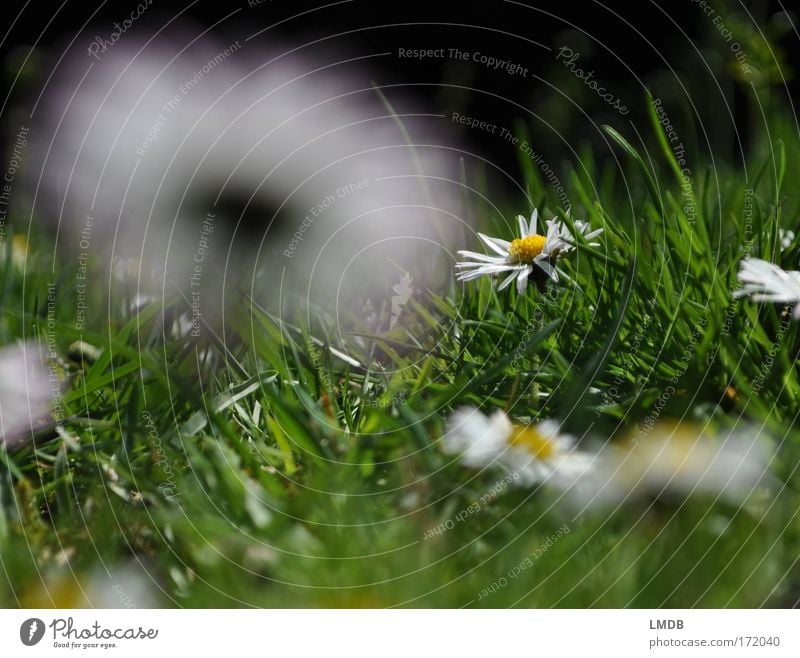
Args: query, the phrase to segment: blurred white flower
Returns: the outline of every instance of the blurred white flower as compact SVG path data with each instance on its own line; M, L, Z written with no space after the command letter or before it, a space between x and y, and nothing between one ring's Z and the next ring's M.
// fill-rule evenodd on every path
M458 169L438 119L432 119L398 90L390 90L397 116L383 105L362 63L319 49L281 45L276 39L223 42L177 22L148 39L132 32L87 68L85 49L58 60L40 100L30 149L36 206L32 216L46 219L59 236L60 246L78 254L86 252L93 264L141 259L141 294L196 294L203 316L212 319L221 312L225 286L253 287L255 270L268 270L263 294L275 295L275 278L283 271L312 280L311 295L319 303L339 302L345 292L372 287L377 299L384 299L395 273L389 259L411 270L419 259L433 264L443 256L442 236L457 225L455 197L448 183ZM415 267L415 278L421 282L425 272Z
M56 557L58 571L46 572L28 589L21 593L21 604L28 608L55 608L59 609L102 608L114 609L125 608L149 609L164 606L163 596L155 579L140 562L130 562L117 565L105 565L87 572L76 571L72 563L77 552L76 546L65 546Z
M478 232L479 237L495 255L488 255L461 249L458 254L471 260L456 263L456 267L459 271L458 280L467 281L486 275L508 274L497 288L503 291L515 278L519 294L525 293L529 277L537 267L555 281L559 281L556 260L574 249L573 236L566 224L554 218L546 221L545 235L537 234L538 210L534 210L528 223L522 215L517 216L520 233L520 237L509 242L500 238L493 238ZM602 228L590 232L588 223L576 220L575 228L587 241L602 233ZM600 243L588 243L593 247Z
M519 486L532 486L543 483L562 489L568 489L576 484L592 469L593 455L576 449L574 437L560 432L558 422L547 420L531 425L513 425L503 411L497 410L489 418L475 407L462 407L454 412L448 420L446 432L443 438L443 449L448 454L459 455L464 466L480 468L496 465L508 472Z
M794 305L794 318L800 321L800 271L787 271L774 264L764 260L753 258L746 258L741 263L737 276L743 287L733 292L734 297L750 296L753 301L758 302L762 301Z
M154 577L148 572L144 566L136 562L131 562L114 566L108 570L97 570L92 573L85 585L86 607L115 609L126 608L147 609L160 607L163 603L159 589Z
M5 261L10 251L10 262L18 271L24 271L26 267L29 251L27 239L23 234L14 234L6 245L0 240L0 262Z
M29 342L7 347L0 349L0 442L4 442L7 448L13 448L25 442L41 421L48 413L52 399L50 384L45 366L36 345Z
M443 448L446 453L460 455L462 463L466 466L474 468L482 468L492 463L508 446L508 438L513 430L513 425L502 410L496 410L489 418L475 407L461 407L449 417L443 441Z
M608 446L600 452L592 478L583 480L582 486L571 491L573 500L581 505L591 507L609 507L636 500L644 496L681 499L693 495L712 496L737 505L743 504L758 490L773 488L775 481L769 470L770 451L764 438L753 428L735 430L724 436L716 436L691 423L665 422L657 423L650 431L634 439Z
M794 241L796 236L794 231L789 229L779 228L779 237L781 245L781 252L791 247Z

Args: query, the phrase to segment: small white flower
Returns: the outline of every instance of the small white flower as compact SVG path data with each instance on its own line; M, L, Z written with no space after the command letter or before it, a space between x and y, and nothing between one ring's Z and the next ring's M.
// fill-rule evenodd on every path
M0 349L0 443L5 443L7 448L13 448L24 441L37 426L39 421L47 415L51 401L50 383L42 360L36 346L32 343L25 343Z
M785 250L792 246L792 245L795 240L795 232L789 229L779 228L779 235L781 246L781 251Z
M734 297L750 296L753 301L758 302L762 301L794 305L794 318L800 321L800 271L786 271L774 264L764 260L753 258L746 258L741 263L737 276L743 287L733 292Z
M29 248L27 240L25 236L21 234L14 234L10 241L10 263L20 272L25 271L29 253ZM0 262L4 262L8 254L8 247L0 240Z
M546 420L533 425L514 425L500 409L488 417L474 407L462 407L452 414L448 420L446 432L443 438L443 448L446 453L459 455L463 465L474 468L482 468L497 464L511 475L518 486L532 486L542 483L553 485L561 489L568 489L581 479L592 467L593 455L575 449L575 439L571 436L560 432L558 423L552 420Z
M488 255L461 249L458 254L471 260L459 262L455 266L460 271L457 278L461 281L468 281L484 275L509 273L499 286L497 290L504 290L515 278L517 282L517 290L521 295L526 289L529 277L534 271L534 267L538 267L552 279L558 282L558 273L555 264L556 260L574 249L573 236L566 224L554 218L545 222L546 230L544 235L537 234L538 212L535 208L528 223L522 215L517 216L520 232L520 237L510 242L499 238L493 238L478 232L479 237L495 255ZM604 229L589 231L588 223L581 221L575 221L575 228L586 240L590 240L600 234ZM598 243L588 243L592 246L598 246Z

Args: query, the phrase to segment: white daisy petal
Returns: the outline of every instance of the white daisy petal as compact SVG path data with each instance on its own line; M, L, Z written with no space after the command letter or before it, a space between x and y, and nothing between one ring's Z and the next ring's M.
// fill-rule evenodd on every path
M498 256L492 256L466 250L460 250L456 253L463 257L469 258L473 258L477 260L485 262L494 263L504 262L505 258Z
M538 226L538 209L534 208L532 212L528 230L527 235L533 235L536 233Z
M458 275L457 280L466 281L478 278L485 275L491 275L509 271L510 268L498 265L499 266L485 266L475 270L467 271L463 271Z
M446 453L460 455L462 461L466 466L479 468L490 465L504 450L512 430L511 424L503 412L498 410L490 418L474 407L461 407L449 417L443 441L443 448Z
M507 254L509 247L510 249L511 242L497 237L485 236L490 240L496 245L502 249Z
M481 269L482 274L496 274L505 272L510 271L514 269L504 264L495 264L491 265L484 265Z
M537 431L547 438L552 438L560 436L560 424L556 421L552 419L547 419L539 422L536 426ZM574 441L573 437L568 437L568 435L564 435L570 443Z
M496 238L492 238L481 233L478 233L479 238L492 250L500 256L508 256L508 247L510 247L510 243Z
M742 285L740 289L733 291L734 298L749 296L755 302L769 302L800 305L800 272L784 270L775 264L757 258L745 258L741 263L737 277Z
M472 269L481 269L493 265L502 265L502 263L471 262L467 261L463 262L457 262L454 267L459 270Z
M503 281L496 290L501 291L505 289L517 275L516 270L507 277Z
M519 229L520 236L525 237L529 234L528 223L526 219L522 215L518 215L517 217Z
M528 278L532 270L533 269L527 268L527 269L520 271L517 277L517 290L519 294L524 294L527 287Z
M534 264L543 270L554 282L558 282L558 275L555 267L549 263L549 261L545 259L541 259L539 260L534 260Z

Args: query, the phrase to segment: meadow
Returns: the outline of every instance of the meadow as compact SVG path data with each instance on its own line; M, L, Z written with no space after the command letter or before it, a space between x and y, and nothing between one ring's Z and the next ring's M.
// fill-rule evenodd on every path
M58 403L34 434L12 450L0 450L0 603L5 606L509 607L766 607L795 605L800 591L798 493L800 382L798 328L789 306L733 297L743 257L762 258L792 271L800 258L800 242L786 238L788 229L800 233L797 181L800 147L792 114L776 110L742 162L683 163L657 101L643 97L651 118L645 136L603 130L610 157L599 159L588 145L559 171L571 210L524 153L519 158L522 191L517 198L493 199L477 174L464 171L465 213L477 231L511 241L517 236L516 214L556 218L572 231L578 219L602 230L596 248L577 238L573 252L559 261L559 283L535 275L523 293L488 276L459 282L452 261L433 264L444 284L439 290L414 287L412 270L391 330L338 332L337 319L288 295L271 309L242 293L221 332L207 325L199 332L173 330L182 301L172 297L124 311L130 291L110 285L100 267L53 251L53 237L36 226L6 227L0 277L0 344L31 339L43 347ZM511 469L469 466L442 448L450 416L465 405L503 412L521 426L552 418L587 451L627 445L665 427L694 427L705 436L744 432L768 444L769 483L734 501L716 491L666 486L604 505L565 503L569 491L543 483L520 486ZM475 234L465 232L460 249L487 251ZM388 302L375 311L384 327L393 316ZM690 449L674 470L693 468Z

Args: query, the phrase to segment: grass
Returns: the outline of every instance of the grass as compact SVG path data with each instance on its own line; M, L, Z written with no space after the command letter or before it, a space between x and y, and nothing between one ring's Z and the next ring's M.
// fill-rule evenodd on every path
M119 314L122 292L109 293L99 270L88 277L90 314L84 331L75 329L75 264L64 261L50 275L51 237L32 233L24 271L5 258L0 268L0 344L28 338L54 342L64 422L41 430L34 442L12 453L0 452L0 604L7 606L83 605L99 588L122 597L134 572L159 606L465 606L610 607L792 606L798 598L800 530L797 465L800 460L798 329L781 307L732 300L739 262L746 253L795 269L800 245L780 253L778 228L800 230L795 180L800 148L785 117L777 116L769 139L756 144L745 165L697 165L685 179L653 112L653 127L645 141L606 129L609 158L599 163L588 149L561 173L573 206L569 216L528 159L520 162L528 199L508 199L503 218L477 195L467 214L476 229L496 236L514 236L513 216L537 206L545 217L580 218L605 229L599 250L582 246L564 267L574 282L498 293L487 278L459 287L447 271L444 291L417 290L390 335L358 330L340 341L324 308L302 323L296 308L266 309L242 296L229 319L224 342L205 330L201 338L171 336L163 327L175 300L151 305L134 316ZM571 433L614 441L647 421L668 386L675 385L658 416L691 419L718 429L746 423L765 428L778 444L773 469L783 490L755 510L700 498L628 506L610 515L571 518L548 490L493 489L503 473L467 470L443 455L438 444L448 412L463 403L503 409L516 418L559 418ZM357 366L336 356L331 346L355 358ZM48 285L52 281L55 295L48 311Z

